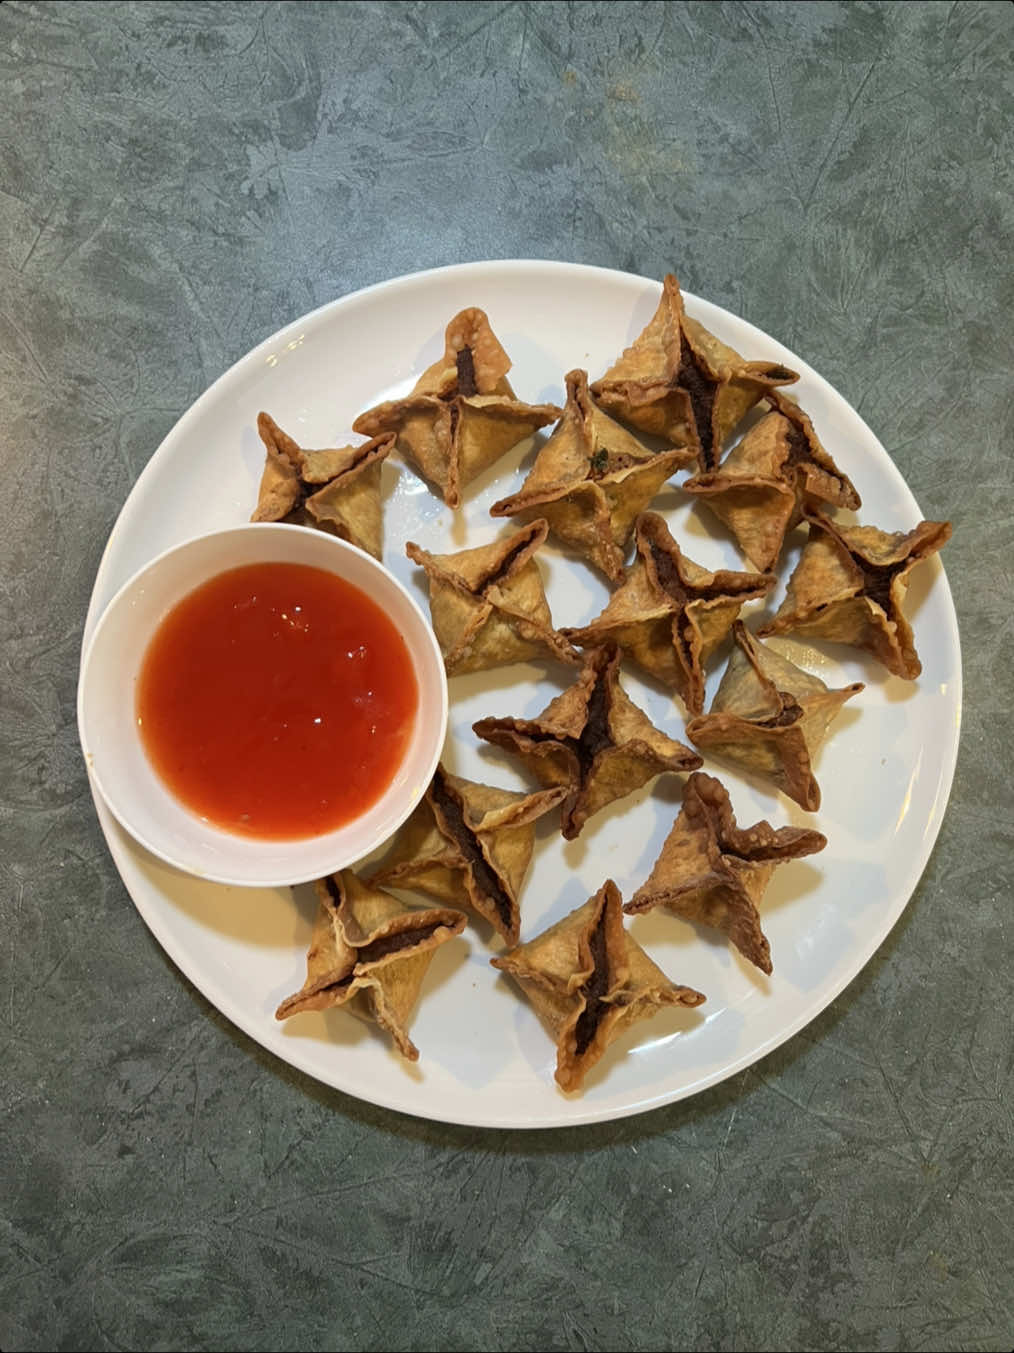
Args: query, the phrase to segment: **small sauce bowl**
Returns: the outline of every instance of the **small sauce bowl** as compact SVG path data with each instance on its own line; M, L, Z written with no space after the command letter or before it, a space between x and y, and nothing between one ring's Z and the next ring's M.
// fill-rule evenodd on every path
M229 885L267 887L308 882L354 864L384 843L408 817L421 798L439 761L448 720L447 682L440 650L428 621L405 587L371 556L327 533L295 525L259 523L242 525L202 536L170 549L139 570L115 595L96 625L84 652L78 692L78 723L81 745L93 783L115 818L142 846L170 865L204 879ZM137 718L137 685L148 646L168 613L202 584L232 568L265 563L303 564L332 573L365 594L384 611L402 637L415 674L419 700L412 732L390 783L373 805L359 816L324 834L296 839L264 839L225 831L189 809L163 782L146 753Z

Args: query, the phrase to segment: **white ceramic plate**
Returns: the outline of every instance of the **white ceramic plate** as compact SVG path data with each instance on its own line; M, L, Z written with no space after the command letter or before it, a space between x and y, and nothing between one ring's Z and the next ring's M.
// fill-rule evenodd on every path
M315 1078L365 1100L432 1119L494 1127L559 1127L631 1115L693 1094L752 1064L812 1020L863 967L897 920L922 873L942 821L956 759L961 705L960 655L955 613L943 569L936 559L914 571L907 604L924 670L918 683L904 683L849 650L780 641L781 650L834 686L862 679L868 688L845 707L816 763L824 804L814 817L706 761L729 787L739 823L816 825L829 839L825 852L778 869L760 910L775 966L770 980L751 967L719 936L659 913L632 919L631 931L670 976L707 994L700 1011L669 1011L632 1029L593 1070L580 1097L565 1097L554 1083L555 1048L512 984L489 967L488 932L474 927L436 952L410 1032L422 1055L415 1067L402 1062L377 1031L340 1010L275 1022L278 1001L302 985L314 904L310 889L253 891L212 885L179 873L147 854L96 804L111 853L138 910L169 955L215 1006L258 1042ZM404 392L442 350L444 324L462 306L481 305L514 362L511 380L521 399L563 403L563 374L583 366L594 380L644 325L657 304L659 282L601 269L549 262L507 261L464 265L403 277L343 298L286 327L243 358L197 401L152 456L113 529L97 575L85 636L123 580L159 552L189 537L249 519L264 460L254 421L262 408L307 447L343 444L358 411ZM604 811L570 844L544 819L522 901L522 939L530 938L580 904L611 876L627 898L645 878L678 809L682 777L667 776ZM795 391L829 451L863 496L862 521L888 530L910 529L923 515L883 447L850 406L794 354L746 322L688 294L687 310L747 357L783 362L802 374ZM511 528L488 517L489 505L515 488L532 456L531 443L508 456L467 490L464 510L454 515L404 466L386 464L385 563L425 597L419 573L403 555L406 538L439 553L484 543ZM475 739L470 725L482 715L534 715L573 677L568 669L515 666L451 682L451 717L444 761L458 775L511 787L525 784L510 759ZM581 625L599 613L608 590L589 567L549 547L542 566L556 625ZM690 557L710 567L746 567L708 512L669 487L655 502ZM681 707L626 668L625 689L667 732L683 738ZM795 554L782 560L777 602ZM709 676L709 699L724 663Z

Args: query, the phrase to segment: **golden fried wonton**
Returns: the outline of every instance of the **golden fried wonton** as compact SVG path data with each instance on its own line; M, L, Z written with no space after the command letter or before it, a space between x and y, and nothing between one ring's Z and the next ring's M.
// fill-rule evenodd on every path
M576 838L588 818L615 800L626 796L660 773L687 771L703 764L700 757L683 744L662 734L624 692L617 677L621 657L615 645L590 650L575 683L553 700L535 719L485 718L472 725L477 735L517 756L541 783L566 789L561 812L561 832L567 840Z
M800 519L803 507L823 503L854 510L862 504L850 480L835 465L817 437L810 418L791 398L771 390L765 397L772 408L731 450L717 469L691 477L682 487L689 493L700 497L732 532L748 560L759 570L770 571L779 557L786 534Z
M537 819L561 802L565 792L555 789L524 793L497 788L461 779L439 765L422 801L395 837L392 851L369 881L422 891L447 901L466 903L483 918L510 944L517 943L520 931L519 893L533 854Z
M263 411L258 416L258 430L266 449L266 460L252 521L282 521L315 526L338 536L380 559L382 554L382 518L380 488L380 465L394 447L394 437L388 434L359 445L322 450L304 450Z
M493 333L484 311L471 307L458 313L446 327L444 356L422 373L408 397L383 403L359 415L353 425L355 431L368 436L394 433L399 451L421 476L437 487L449 507L458 508L464 487L515 445L560 416L560 409L552 404L529 405L517 399L506 377L512 363Z
M834 641L867 650L895 675L912 681L920 675L921 663L915 650L912 630L901 608L908 585L908 574L918 563L936 553L951 538L950 522L922 521L910 532L889 533L871 526L844 526L816 512L804 511L811 533L788 583L784 601L773 619L759 631L760 636L791 632Z
M428 574L433 627L443 654L448 676L473 672L547 655L572 664L580 660L572 646L552 627L551 615L535 553L546 540L548 526L540 519L493 543L453 554L433 555L408 541L405 553Z
M810 675L752 636L738 620L732 628L736 644L709 713L688 721L687 736L702 751L773 782L775 786L809 812L820 807L820 790L812 769L812 760L844 702L864 689L862 682L832 691L818 677Z
M648 879L623 909L631 915L662 906L684 918L723 930L742 955L769 975L772 970L769 944L761 929L757 906L778 864L822 850L828 842L820 832L789 827L774 830L766 820L747 828L738 828L726 788L716 778L698 771L687 780L682 807Z
M462 912L446 908L410 909L387 893L362 883L351 871L345 870L317 882L319 909L307 957L307 977L302 989L282 1002L275 1015L279 1021L305 1011L317 1011L347 1005L352 1012L374 1022L390 1034L398 1051L409 1060L418 1061L418 1052L405 1030L436 947L462 932L467 918Z
M652 676L677 692L693 714L703 709L704 681L703 664L727 635L745 600L762 597L775 583L773 575L706 570L683 556L661 516L647 511L638 518L635 531L636 553L621 586L617 589L601 614L586 627L562 629L564 637L582 647L614 641Z
M706 999L699 991L672 983L624 928L620 894L613 882L608 879L594 897L531 941L491 961L493 966L509 974L518 984L557 1043L556 1081L564 1091L579 1091L588 1072L615 1039L632 1024L653 1015L666 1006L696 1007Z
M665 276L658 308L646 328L608 371L592 385L592 391L604 409L641 430L667 439L671 444L690 448L704 473L716 468L727 438L750 408L772 388L799 380L797 374L778 364L745 360L684 312L683 298L674 275Z
M560 422L540 451L519 492L494 504L490 515L544 518L555 535L617 582L623 577L623 554L637 514L654 498L668 478L689 459L686 451L652 452L599 408L589 394L586 373L576 369L566 376L567 402Z

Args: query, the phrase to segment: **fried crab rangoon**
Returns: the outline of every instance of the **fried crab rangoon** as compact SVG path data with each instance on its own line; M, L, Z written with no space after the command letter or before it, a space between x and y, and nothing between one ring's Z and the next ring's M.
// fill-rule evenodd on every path
M267 452L257 503L251 518L253 522L289 522L319 527L351 543L380 560L382 555L382 520L380 466L394 447L393 435L380 436L360 445L322 450L304 450L264 411L258 415L258 430Z
M779 364L746 360L685 313L682 295L674 275L665 276L658 308L648 325L608 371L590 387L605 411L643 431L664 438L674 445L689 448L703 473L715 469L730 433L758 400L775 387L795 382L799 375Z
M787 584L785 599L772 620L757 632L763 637L783 633L800 634L846 644L868 651L895 676L914 681L923 670L914 646L914 634L901 608L908 586L908 575L917 564L935 554L951 538L950 522L922 521L912 531L889 533L872 526L845 526L833 522L821 514L808 511L803 513L810 526L809 539Z
M429 580L431 617L449 676L484 670L545 655L571 664L581 661L575 650L552 626L550 611L535 554L545 541L548 529L545 520L539 520L491 544L450 554L432 554L410 541L405 545L408 556L425 570Z
M465 780L439 766L421 802L394 839L391 853L371 876L370 882L420 890L443 900L468 904L509 944L516 944L520 933L520 891L534 851L536 820L563 800L563 789L549 789L529 793L507 790Z
M664 735L623 691L618 678L620 656L615 644L589 651L577 680L533 719L485 718L472 725L477 735L515 755L541 783L565 790L561 813L561 832L568 841L577 837L588 818L612 802L631 793L660 773L689 771L703 764L700 757L685 745Z
M653 452L601 410L589 394L586 373L576 369L566 376L567 400L561 420L541 449L520 491L494 504L490 511L494 517L545 518L552 533L617 583L623 576L624 552L637 516L657 494L667 479L689 459L686 451Z
M678 693L692 714L703 709L705 680L703 665L728 634L744 602L764 596L774 583L774 575L705 570L683 555L660 515L646 512L639 517L635 529L636 557L602 613L587 626L561 630L566 639L583 647L613 642L654 678Z
M371 437L394 433L399 451L424 479L437 487L449 508L460 507L461 491L478 475L526 437L560 417L560 408L551 404L530 405L518 400L506 376L512 363L492 331L484 311L474 307L460 311L446 327L444 355L421 374L410 394L403 399L384 402L359 415L352 426L356 432Z
M695 717L687 723L687 736L702 751L768 780L807 811L817 811L821 802L820 790L811 763L843 704L864 689L862 682L834 690L753 637L739 620L733 625L734 649L709 713Z
M739 612L770 594L788 534L805 521L810 531L779 608L757 635L795 634L857 646L909 681L922 672L903 605L911 570L948 542L951 523L924 521L906 533L835 522L829 513L860 508L860 496L821 443L810 417L785 390L799 375L777 362L748 361L686 312L678 281L668 274L650 322L596 382L578 368L566 375L566 405L523 403L508 382L511 361L481 308L464 308L446 325L443 354L419 376L409 395L368 408L353 424L364 445L304 450L263 411L256 422L267 453L252 521L285 521L326 530L382 558L381 464L393 449L455 510L467 485L540 429L554 422L519 490L492 505L491 517L515 519L510 533L488 544L439 554L407 541L406 554L426 575L432 621L449 677L546 657L581 666L571 685L533 718L483 718L472 724L478 737L511 753L542 787L533 791L508 790L466 780L439 764L425 793L368 881L345 869L315 883L318 905L302 988L278 1005L277 1020L340 1006L379 1026L406 1060L420 1056L406 1030L434 953L478 915L507 946L491 963L515 982L556 1043L556 1082L565 1093L579 1091L610 1045L632 1025L668 1007L695 1008L706 997L669 979L625 929L624 917L659 909L722 932L744 958L770 976L773 962L758 910L777 866L825 849L823 833L798 827L738 826L727 788L701 768L703 752L771 785L810 813L821 807L813 761L844 703L863 690L862 682L832 690L746 629ZM522 945L520 895L533 860L538 820L558 807L562 836L573 841L594 815L666 772L688 774L681 804L649 875L625 904L612 878L567 916ZM677 471L693 466L684 488L723 521L754 572L706 569L686 557L651 503ZM554 628L538 556L550 535L616 585L601 614L581 627ZM618 680L623 656L679 696L686 707L689 747L665 734L631 701ZM732 653L709 711L704 714L705 664L732 632ZM442 905L409 908L384 887L428 893Z
M768 975L772 971L769 944L761 929L757 906L778 864L820 851L828 844L820 832L790 827L774 829L764 820L748 828L738 828L727 790L716 778L698 771L687 780L682 806L648 879L623 908L630 915L662 906L688 921L696 921L723 931L742 955Z
M765 396L772 409L745 434L716 469L687 479L682 488L703 501L730 530L749 562L762 571L771 570L780 555L786 535L799 521L804 507L822 503L855 511L862 503L851 481L839 470L818 439L810 418L792 399L772 390Z
M319 908L307 956L307 978L302 988L279 1005L275 1018L283 1020L300 1013L343 1006L389 1033L399 1053L410 1061L418 1060L418 1051L405 1030L435 948L460 934L467 920L463 913L448 908L410 909L386 892L365 884L346 869L316 883Z
M610 1044L633 1023L650 1017L668 1006L696 1007L706 999L699 991L672 983L624 928L620 893L609 879L592 899L532 940L491 961L493 966L513 977L558 1045L555 1079L563 1091L579 1091L588 1072L599 1061Z

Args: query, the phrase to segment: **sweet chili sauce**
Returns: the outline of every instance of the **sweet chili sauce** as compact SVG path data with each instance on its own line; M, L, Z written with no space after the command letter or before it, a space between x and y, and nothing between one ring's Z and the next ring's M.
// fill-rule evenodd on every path
M418 689L411 657L393 622L365 593L327 571L301 564L268 563L244 566L221 573L187 595L163 620L146 650L138 682L136 712L145 752L168 788L191 811L224 830L263 839L299 839L326 833L360 816L378 800L392 780L408 746L418 707Z

